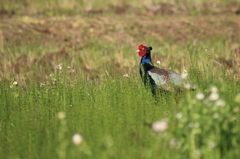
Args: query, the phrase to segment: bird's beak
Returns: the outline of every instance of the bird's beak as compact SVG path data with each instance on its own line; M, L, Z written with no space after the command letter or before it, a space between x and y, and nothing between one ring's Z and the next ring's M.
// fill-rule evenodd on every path
M141 50L136 50L136 53L139 53L140 51Z

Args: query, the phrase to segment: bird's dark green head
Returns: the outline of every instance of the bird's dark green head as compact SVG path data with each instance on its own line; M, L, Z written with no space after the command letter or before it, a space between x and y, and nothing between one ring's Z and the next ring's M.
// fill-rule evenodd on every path
M146 63L150 63L151 61L151 53L152 47L147 47L143 45L139 45L138 50L135 51L139 53L137 54L142 57L141 62L142 64Z

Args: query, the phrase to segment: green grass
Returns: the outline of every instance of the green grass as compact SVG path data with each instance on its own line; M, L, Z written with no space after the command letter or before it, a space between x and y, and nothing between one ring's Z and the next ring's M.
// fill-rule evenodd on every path
M207 79L202 76L198 77L196 72L192 75L198 79L200 87L194 92L187 92L181 95L170 94L158 96L157 98L152 97L150 91L144 87L139 78L126 78L119 76L109 76L100 82L95 80L88 81L83 77L78 79L76 83L72 84L64 70L55 72L53 83L40 87L38 81L32 81L27 88L22 88L21 83L16 86L1 83L0 99L1 103L0 140L0 150L1 158L119 158L235 158L239 157L239 133L240 129L238 125L239 115L239 103L234 99L239 91L235 82L230 83ZM154 132L151 128L151 123L164 119L168 124L168 130L161 132ZM214 85L218 88L219 99L211 101L209 97L211 92L210 87ZM78 146L72 142L72 136L77 133L81 134L85 141ZM197 92L202 92L206 97L202 100L197 100L195 96ZM59 119L58 112L64 112L67 118ZM204 73L199 71L198 75Z
M213 61L219 57L230 57L230 43L226 39L207 43L200 42L196 44L190 43L185 47L175 45L156 48L155 57L159 50L167 55L167 60L162 65L176 71L180 72L182 65L188 66L190 80L197 85L197 90L193 92L186 92L180 95L170 94L161 94L155 98L151 95L150 90L146 89L141 82L138 72L137 62L128 68L120 68L129 74L131 78L124 78L121 73L116 75L112 71L117 67L111 68L111 60L102 57L107 56L111 59L120 60L121 67L125 62L138 61L137 57L128 53L132 51L128 47L109 45L105 42L88 42L94 47L83 49L81 53L73 52L76 61L80 61L78 65L89 64L91 69L98 68L102 63L102 67L98 71L98 78L92 78L91 71L87 73L83 70L75 68L66 68L70 62L66 59L60 59L63 61L62 70L46 67L48 71L40 69L36 66L30 69L46 78L35 78L28 74L28 80L18 77L18 86L13 85L14 79L1 82L0 89L1 114L0 127L0 158L73 158L150 158L239 158L239 135L240 130L238 122L240 118L239 113L239 104L235 98L239 92L239 85L231 74L225 72L225 68L217 66ZM157 120L162 120L168 123L168 130L161 132L154 132L151 127ZM219 99L211 101L209 97L212 85L218 88ZM85 139L80 145L76 145L72 142L72 138L77 132ZM203 93L206 97L199 101L195 97L197 93ZM65 112L66 118L58 119L58 112ZM178 55L182 62L170 60L174 59L174 55ZM38 53L38 49L33 47L28 51ZM117 57L111 52L118 52ZM97 53L92 58L89 54ZM47 85L40 87L41 82ZM73 75L72 69L76 70ZM25 68L23 63L21 68ZM50 77L51 72L54 76ZM108 61L107 65L104 61ZM14 50L15 53L20 53Z

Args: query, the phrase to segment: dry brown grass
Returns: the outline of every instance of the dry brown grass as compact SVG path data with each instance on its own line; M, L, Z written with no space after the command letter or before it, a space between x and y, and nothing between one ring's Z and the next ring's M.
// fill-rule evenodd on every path
M41 16L37 17L29 15L29 16L12 17L8 12L1 11L0 29L0 43L1 55L0 80L7 79L16 76L26 78L33 74L33 69L37 78L44 80L48 77L47 73L50 73L54 65L66 62L70 66L81 69L89 73L94 77L98 77L100 72L105 70L111 67L112 73L121 74L137 69L138 61L134 53L134 49L140 44L153 45L154 49L153 59L163 61L162 67L168 68L169 64L174 63L175 69L181 70L189 66L189 58L186 58L186 51L179 50L186 47L187 43L197 46L201 43L212 43L209 41L223 38L231 44L230 49L227 53L218 51L211 57L215 59L213 63L221 68L226 66L230 72L236 74L236 79L239 79L239 70L235 69L239 66L239 58L238 53L240 37L240 23L238 15L238 8L233 3L226 7L220 5L208 4L200 6L202 15L196 16L189 16L189 9L184 9L178 6L169 3L159 3L154 5L146 5L144 10L141 10L128 4L109 6L100 10L89 9L81 15L73 16L61 16L51 17ZM19 51L23 48L29 46L36 48L36 52L31 50ZM162 48L168 49L168 52L162 52ZM95 42L102 46L95 47ZM209 14L210 11L214 13Z

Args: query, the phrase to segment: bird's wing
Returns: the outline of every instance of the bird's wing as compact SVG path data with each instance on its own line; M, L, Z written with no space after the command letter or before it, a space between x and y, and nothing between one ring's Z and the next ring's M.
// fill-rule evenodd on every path
M155 81L156 85L161 86L166 85L168 84L170 80L169 71L163 69L155 68L154 68L150 70L149 69L148 73L153 80Z
M175 86L180 86L182 81L181 75L175 72L168 70L158 68L154 68L150 70L149 69L148 73L150 76L155 82L157 86L168 90L172 85Z

